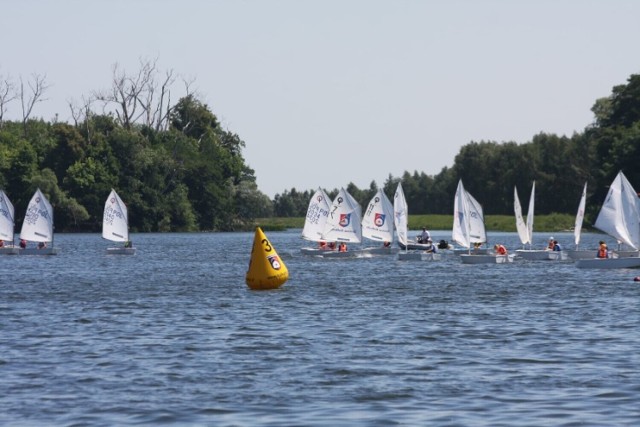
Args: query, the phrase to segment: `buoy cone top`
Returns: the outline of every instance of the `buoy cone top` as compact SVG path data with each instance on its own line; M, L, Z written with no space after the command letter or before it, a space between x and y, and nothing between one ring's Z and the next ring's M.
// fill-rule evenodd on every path
M254 290L261 290L274 289L278 288L288 280L288 269L278 255L275 249L262 231L260 227L257 227L255 232L250 261L248 270L246 276L246 283L248 287Z

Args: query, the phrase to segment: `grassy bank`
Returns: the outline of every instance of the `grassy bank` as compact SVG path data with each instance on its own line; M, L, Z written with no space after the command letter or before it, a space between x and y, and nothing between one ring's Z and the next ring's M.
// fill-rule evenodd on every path
M534 225L534 230L541 232L555 232L568 230L573 228L575 220L575 216L567 214L552 214L535 216ZM431 230L451 230L453 220L451 215L409 215L409 229L414 230L420 229L424 226ZM302 228L304 224L304 217L297 217L293 218L261 218L256 220L256 225L261 227L264 231L274 231L283 230L291 228ZM486 227L488 231L495 231L516 232L514 216L504 215L489 215L485 217Z

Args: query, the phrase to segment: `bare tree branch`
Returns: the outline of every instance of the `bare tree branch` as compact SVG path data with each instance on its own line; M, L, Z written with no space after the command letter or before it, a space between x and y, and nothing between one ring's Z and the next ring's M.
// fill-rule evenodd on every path
M26 124L31 115L31 114L36 103L42 102L47 99L41 98L50 86L46 82L46 75L33 74L32 79L27 82L30 91L27 93L24 86L24 82L22 77L20 77L20 83L19 96L21 101L22 111L22 121L25 138L27 135L27 128Z

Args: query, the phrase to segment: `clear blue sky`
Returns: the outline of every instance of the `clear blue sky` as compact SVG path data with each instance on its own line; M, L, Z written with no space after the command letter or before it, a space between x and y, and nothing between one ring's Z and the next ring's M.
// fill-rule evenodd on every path
M227 129L238 134L246 143L244 158L257 174L259 188L271 197L288 189L338 188L351 182L364 189L374 180L381 186L389 174L399 176L406 170L435 174L452 163L461 146L479 140L528 142L538 132L568 135L581 131L594 120L590 109L597 98L610 95L613 85L624 84L629 76L640 71L638 55L640 0L439 1L319 0L242 1L147 0L71 1L0 0L1 19L0 76L25 79L34 73L45 75L51 86L33 114L51 120L57 112L60 120L71 120L67 101L110 86L112 67L115 62L131 73L137 72L140 58L158 58L158 66L195 79L194 87ZM10 104L9 118L19 117L18 103Z

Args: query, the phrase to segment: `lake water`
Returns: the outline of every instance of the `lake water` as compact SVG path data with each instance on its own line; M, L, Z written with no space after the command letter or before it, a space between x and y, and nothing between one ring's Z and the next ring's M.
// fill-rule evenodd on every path
M109 245L96 234L58 234L55 243L62 252L56 256L0 256L0 425L84 426L141 425L286 426L290 425L345 426L435 425L440 426L640 426L640 283L632 281L638 270L581 270L569 262L518 262L502 265L462 265L454 255L439 262L400 262L391 257L328 260L299 256L300 230L266 233L290 271L290 280L276 291L250 291L244 282L254 233L135 234L136 256L106 256L103 250ZM513 233L492 233L490 238L515 250L517 236ZM594 248L601 235L584 234L585 246ZM567 248L572 245L571 233L554 234ZM450 239L450 232L435 232L434 239ZM542 246L549 235L538 235Z

